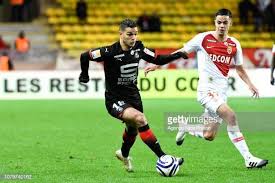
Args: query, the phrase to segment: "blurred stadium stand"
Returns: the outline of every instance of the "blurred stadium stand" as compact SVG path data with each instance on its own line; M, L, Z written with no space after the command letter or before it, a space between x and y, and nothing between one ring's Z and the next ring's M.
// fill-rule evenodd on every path
M39 10L33 11L33 14L29 14L25 10L22 16L24 21L22 22L10 22L11 14L11 9L9 1L3 1L0 5L0 34L5 41L10 45L10 49L8 51L10 56L14 62L15 68L17 70L30 70L41 69L46 70L51 69L55 69L57 54L57 45L55 40L53 36L52 28L48 24L47 20L44 16L39 16L40 7L42 10L46 8L44 3L47 1L34 0L30 6L30 8L35 8L32 6L37 6ZM15 41L20 31L24 31L31 44L31 48L28 53L23 56L19 54L15 51Z
M244 26L239 23L238 6L239 0L218 1L214 0L133 0L85 0L88 4L88 17L86 23L79 22L75 11L77 0L31 0L39 5L40 16L30 22L16 23L7 22L10 15L8 1L3 1L0 5L0 35L13 47L13 42L20 30L24 30L31 43L31 49L28 59L23 62L17 60L11 50L11 56L15 58L15 69L79 69L78 61L80 53L88 49L111 44L118 39L118 25L120 21L126 18L136 19L145 12L150 15L156 12L160 16L162 24L162 32L143 32L139 34L139 38L144 42L147 47L168 51L172 51L181 47L187 41L199 32L214 30L213 20L215 12L221 8L227 8L233 11L233 25L230 31L230 35L235 37L240 40L243 48L264 48L271 49L275 39L275 34L268 32L255 33L253 23ZM254 62L254 64L257 68L260 64ZM101 68L101 66L93 66L93 68ZM252 53L254 50L247 50ZM266 68L270 64L265 64Z
M275 38L274 33L267 32L253 33L253 24L244 26L239 23L238 12L238 4L239 0L218 1L214 0L186 0L182 1L174 0L133 0L129 1L125 0L85 0L88 4L88 16L87 23L84 25L78 22L75 11L76 0L56 0L58 6L49 8L45 11L48 18L48 22L53 28L55 32L55 38L63 49L72 57L79 57L80 52L84 50L110 44L118 39L118 25L121 20L127 17L135 19L144 12L151 14L156 11L161 18L162 24L162 33L141 33L139 37L148 47L157 48L181 48L182 44L199 32L208 31L214 29L213 21L214 13L219 9L224 7L230 9L233 13L233 20L234 24L231 28L230 35L235 37L240 40L243 48L270 48Z

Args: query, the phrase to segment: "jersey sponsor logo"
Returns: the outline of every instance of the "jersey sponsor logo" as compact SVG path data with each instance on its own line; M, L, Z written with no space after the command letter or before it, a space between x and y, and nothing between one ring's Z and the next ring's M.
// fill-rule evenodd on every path
M214 62L218 62L228 64L230 64L231 57L227 56L218 55L212 54L209 55L209 56L212 61Z
M217 43L216 42L216 40L208 39L206 40L209 42Z
M120 55L115 55L114 58L118 58L126 56L123 54L118 54Z
M207 49L214 48L216 46L206 46Z
M155 53L152 51L146 48L145 47L143 51L146 53L146 54L152 56L150 57L155 57Z
M91 54L92 59L96 59L101 57L101 54L99 49L92 51L90 51L90 56Z
M120 69L121 73L119 79L118 77L117 85L123 85L136 84L137 82L137 76L138 68L137 70L138 64L139 63L133 63L125 65L124 65L120 67Z
M113 57L118 61L122 61L122 57L126 56L124 54L120 54Z
M132 63L130 64L129 64L121 66L120 70L121 72L121 77L131 77L136 76L137 72L137 69L138 63Z
M235 47L237 45L230 43L227 44L230 46Z

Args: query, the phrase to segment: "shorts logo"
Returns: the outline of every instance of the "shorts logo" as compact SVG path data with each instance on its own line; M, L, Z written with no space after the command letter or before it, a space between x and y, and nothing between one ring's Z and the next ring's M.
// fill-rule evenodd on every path
M118 101L117 104L116 103L113 103L113 106L112 106L114 109L117 110L118 112L122 112L123 111L123 108L121 106L125 105L125 102L124 101ZM117 104L119 104L117 105Z
M101 57L101 54L99 49L92 51L90 51L90 55L92 59L96 59Z

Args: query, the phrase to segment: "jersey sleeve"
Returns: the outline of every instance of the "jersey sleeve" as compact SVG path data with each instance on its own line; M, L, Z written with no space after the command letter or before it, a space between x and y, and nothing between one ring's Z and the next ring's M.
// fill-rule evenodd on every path
M141 46L141 59L142 59L146 61L151 63L154 62L155 58L156 58L156 54L154 49L150 49L143 46L143 43Z
M200 47L202 40L203 34L201 33L199 34L198 34L195 36L184 45L183 49L186 53L190 54L189 53L197 51Z
M235 40L237 50L236 55L234 57L234 65L242 65L243 63L243 55L241 46L239 42L239 40L238 42L235 38L234 42Z
M89 60L98 62L105 61L109 56L111 51L109 47L107 45L106 47L102 47L94 49L89 50L88 52L89 56Z

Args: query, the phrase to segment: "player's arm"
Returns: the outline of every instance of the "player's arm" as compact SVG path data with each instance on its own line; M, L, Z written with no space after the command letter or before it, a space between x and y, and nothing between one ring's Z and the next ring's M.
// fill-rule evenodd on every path
M242 80L247 84L253 95L251 96L253 97L259 98L257 97L259 97L259 93L257 88L254 86L249 77L244 69L242 65L236 65L236 69L237 73Z
M145 77L149 72L154 71L160 67L160 65L152 64L150 65L145 67L144 71L145 73ZM187 59L188 57L188 53L185 51L184 50L182 47L181 49L179 49L173 52L172 54L175 54L179 53L183 55L184 57L181 58Z
M188 57L186 53L181 51L178 51L168 55L159 55L155 57L155 52L150 50L146 48L144 48L145 55L144 53L143 59L152 64L146 67L144 73L145 71L145 76L151 71L153 71L160 67L160 65L164 65L168 63L177 59L182 58L187 59Z
M273 72L274 74L275 64L275 45L274 45L272 50L273 56L272 62L271 65L271 84L274 85L275 80L274 79Z
M106 58L107 54L105 53L110 53L109 52L107 47L101 47L103 48L98 48L90 50L85 52L80 55L80 60L81 72L79 77L79 81L85 83L89 82L89 77L88 73L89 67L89 61L93 61L98 62L102 61ZM107 52L106 51L107 49Z
M150 63L152 63L158 65L164 65L177 59L182 58L187 59L188 57L187 55L182 52L175 52L177 53L173 53L168 55L159 55L152 57L153 56L149 54L145 54L145 56L144 60L145 60ZM147 49L146 47L145 49Z

